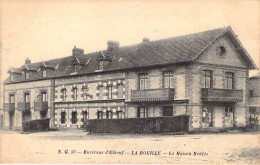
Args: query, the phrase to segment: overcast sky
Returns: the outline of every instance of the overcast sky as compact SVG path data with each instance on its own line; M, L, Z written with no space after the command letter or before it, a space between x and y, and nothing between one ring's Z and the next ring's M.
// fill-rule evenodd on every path
M226 26L230 25L238 37L257 65L259 66L260 40L260 1L249 0L245 1L234 0L198 1L194 0L190 1L117 1L88 1L84 0L59 1L47 0L43 1L33 0L1 0L1 42L2 40L1 62L2 80L8 76L7 71L9 67L19 67L24 64L26 57L35 62L71 55L71 51L74 45L84 49L85 53L105 49L108 40L114 40L119 41L121 46L133 44L141 42L143 37L148 37L153 40L177 36Z

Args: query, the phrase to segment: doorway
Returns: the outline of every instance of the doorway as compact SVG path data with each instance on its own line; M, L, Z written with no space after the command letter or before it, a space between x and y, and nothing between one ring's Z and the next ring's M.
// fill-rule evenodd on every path
M9 112L9 129L12 130L13 129L14 119L14 112Z
M226 105L225 108L225 120L224 118L225 122L223 123L225 123L225 127L233 127L234 125L234 106L230 105Z

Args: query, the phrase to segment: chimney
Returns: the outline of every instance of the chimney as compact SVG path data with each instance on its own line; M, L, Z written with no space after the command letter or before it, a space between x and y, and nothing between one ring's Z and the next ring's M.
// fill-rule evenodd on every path
M72 50L72 55L83 55L84 53L84 49L78 48L77 49L75 45L74 48Z
M31 60L27 57L25 61L25 64L30 64L31 62Z
M144 37L143 39L143 43L148 42L151 40L147 37Z
M107 42L107 49L110 53L111 52L119 48L119 44L120 45L118 41L114 41L110 40Z

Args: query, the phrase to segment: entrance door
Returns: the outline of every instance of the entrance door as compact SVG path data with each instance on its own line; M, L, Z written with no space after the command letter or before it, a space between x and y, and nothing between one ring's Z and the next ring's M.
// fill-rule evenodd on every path
M206 105L202 107L202 124L203 128L213 127L213 108L211 106L207 105Z
M3 128L3 115L0 115L0 130L4 129Z
M234 113L233 106L227 105L229 106L225 106L225 127L233 127L234 125Z
M40 113L41 119L45 119L47 115L47 111L41 111Z
M14 113L15 112L9 112L9 128L10 130L13 129Z
M23 121L25 121L31 120L31 113L29 112L23 112L22 116L23 118L22 117Z

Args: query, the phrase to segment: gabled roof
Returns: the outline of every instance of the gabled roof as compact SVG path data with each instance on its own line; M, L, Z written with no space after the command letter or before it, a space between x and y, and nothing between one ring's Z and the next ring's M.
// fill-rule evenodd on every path
M226 34L230 37L232 42L248 65L248 69L256 69L257 67L252 60L249 55L243 47L230 27L221 28L192 34L190 34L176 37L153 41L148 41L134 45L129 46L119 47L114 50L112 54L106 50L99 51L82 55L81 54L77 54L58 59L50 60L44 62L46 66L48 65L55 68L52 73L50 77L61 77L68 76L72 73L70 68L73 63L83 64L81 69L76 75L86 74L91 73L95 73L98 69L98 60L105 59L109 59L109 63L104 67L103 71L109 71L142 67L171 64L178 63L193 62L215 41L220 37ZM38 69L42 63L34 63L26 66L24 66L28 69Z
M56 68L58 64L50 61L43 61L41 65L40 66L47 68L51 68L55 69Z
M22 70L18 68L10 67L8 71L8 73L17 73L21 74L22 72Z

